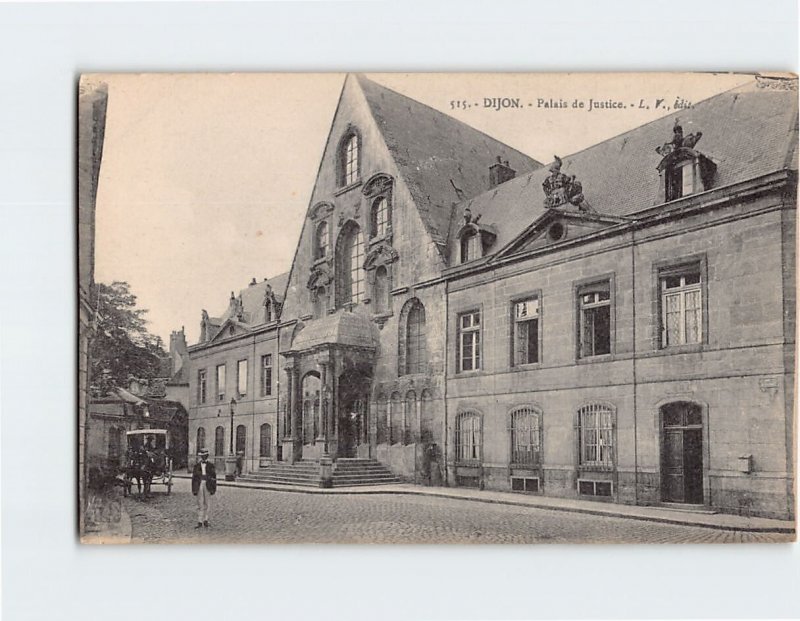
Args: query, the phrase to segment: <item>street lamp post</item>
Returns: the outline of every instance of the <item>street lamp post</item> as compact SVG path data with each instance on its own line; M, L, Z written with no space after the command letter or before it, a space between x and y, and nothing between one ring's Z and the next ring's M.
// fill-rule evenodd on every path
M234 451L234 418L236 402L235 398L232 398L230 402L230 430L229 453L225 461L225 477L226 481L235 481L236 458Z

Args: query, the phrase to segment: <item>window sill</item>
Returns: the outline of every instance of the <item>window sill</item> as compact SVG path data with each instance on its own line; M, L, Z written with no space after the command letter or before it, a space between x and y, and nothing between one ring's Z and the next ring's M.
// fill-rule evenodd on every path
M696 343L698 344L679 345L660 347L652 352L650 353L653 355L666 355L690 353L697 353L705 351L707 348L707 343Z
M578 466L579 473L613 473L615 469L615 465L589 464L582 464Z
M532 362L530 363L526 363L520 364L516 363L511 366L511 372L521 372L535 370L542 368L542 362Z
M596 363L609 362L614 360L614 354L600 354L598 355L580 357L576 358L576 364L589 364Z
M312 264L312 268L315 268L321 265L328 263L329 257L327 253L326 255L315 259L314 260Z
M334 191L334 196L338 196L348 192L362 185L362 179L357 179L356 181L348 185L341 187Z
M392 239L392 232L391 227L387 232L381 235L374 236L369 238L369 245L372 246L377 244L381 242L391 243Z

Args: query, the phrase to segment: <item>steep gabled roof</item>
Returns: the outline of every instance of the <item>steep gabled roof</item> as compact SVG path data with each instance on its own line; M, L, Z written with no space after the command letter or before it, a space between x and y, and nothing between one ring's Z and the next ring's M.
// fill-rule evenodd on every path
M612 215L628 215L651 208L658 197L659 176L656 168L662 158L654 149L671 139L675 117L679 118L685 134L701 131L703 136L695 148L716 163L716 176L713 187L720 187L788 168L796 169L797 117L797 92L757 88L756 81L697 103L693 108L668 115L564 158L563 173L573 175L581 182L586 200L597 211ZM457 206L458 216L468 205L473 216L482 215L482 222L496 227L498 236L491 252L504 248L544 212L542 183L549 174L548 167L544 167L520 176ZM451 233L459 227L459 218L454 218Z
M358 75L357 79L371 111L402 178L412 195L426 228L444 256L455 203L482 193L489 187L489 168L500 155L520 175L542 166L534 159L452 117ZM463 193L460 197L453 188L453 184Z

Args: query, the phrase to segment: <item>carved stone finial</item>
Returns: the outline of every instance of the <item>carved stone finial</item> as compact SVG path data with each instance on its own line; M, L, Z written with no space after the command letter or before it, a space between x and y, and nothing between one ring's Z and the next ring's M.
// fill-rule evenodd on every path
M684 136L683 129L677 117L673 126L673 135L672 140L656 147L656 152L663 157L666 157L682 148L692 149L699 141L703 134L699 132L694 133Z
M464 210L463 215L464 220L465 224L469 224L472 220L472 217L471 210L468 205Z

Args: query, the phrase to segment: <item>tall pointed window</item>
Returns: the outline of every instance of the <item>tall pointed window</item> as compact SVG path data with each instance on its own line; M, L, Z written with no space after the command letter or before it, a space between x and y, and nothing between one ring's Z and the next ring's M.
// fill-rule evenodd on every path
M237 454L246 452L246 427L243 425L238 425L236 429L236 433L235 448Z
M348 186L356 182L359 178L359 140L358 136L355 132L351 132L342 141L339 155L340 173L339 186Z
M400 374L426 373L427 369L427 353L425 308L419 300L411 299L404 310L404 322L401 320L401 330L405 330L402 335L400 349L401 357Z
M340 242L338 251L339 267L337 275L338 279L337 296L339 300L339 304L358 303L363 300L365 288L364 277L364 245L363 236L360 228L355 222L350 222L345 227L340 235Z

